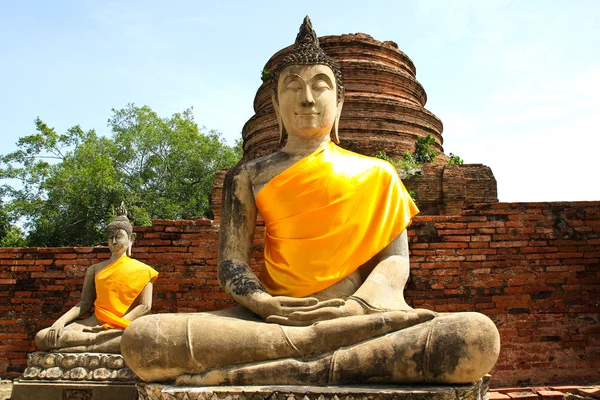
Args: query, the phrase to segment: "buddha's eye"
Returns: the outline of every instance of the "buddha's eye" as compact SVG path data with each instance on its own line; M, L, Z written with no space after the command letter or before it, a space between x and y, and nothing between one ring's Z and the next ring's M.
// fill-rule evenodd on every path
M316 90L322 91L326 90L330 90L331 88L327 82L323 80L317 80L313 85L313 89Z
M300 90L302 89L302 85L297 81L292 81L287 84L286 89L287 90L295 92Z

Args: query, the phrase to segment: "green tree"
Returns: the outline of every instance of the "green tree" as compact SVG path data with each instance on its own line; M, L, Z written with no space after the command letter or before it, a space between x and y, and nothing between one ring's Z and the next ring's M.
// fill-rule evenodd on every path
M18 179L22 186L17 188L8 184L2 185L2 192L8 201L5 208L11 220L24 220L29 246L89 245L101 241L107 224L113 219L111 209L124 200L136 225L147 225L156 218L176 219L210 214L208 199L215 173L219 169L231 167L241 156L241 145L227 146L217 131L203 132L195 122L190 109L167 118L161 118L148 107L129 105L123 109L114 111L109 121L112 137L98 136L94 130L83 131L78 125L59 135L38 118L36 122L36 134L24 137L17 142L18 150L1 157L0 178Z
M437 152L430 147L435 144L435 139L432 135L428 135L425 137L419 137L415 145L415 150L413 154L415 161L422 164L435 162L437 156Z
M464 160L459 157L459 156L452 153L450 153L449 156L448 164L457 165L459 165L464 164Z

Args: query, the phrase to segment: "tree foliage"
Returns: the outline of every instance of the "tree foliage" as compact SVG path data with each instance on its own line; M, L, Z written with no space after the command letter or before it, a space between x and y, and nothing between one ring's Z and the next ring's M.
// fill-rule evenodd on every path
M11 223L22 221L27 234L27 244L33 246L88 245L102 241L106 226L113 218L112 209L122 201L126 202L130 216L137 225L149 225L152 219L177 219L210 214L208 200L215 173L218 169L229 168L241 158L241 145L227 146L217 131L203 132L194 121L191 109L162 119L148 107L129 106L120 110L114 110L108 124L112 132L111 138L99 135L93 130L85 131L78 126L71 127L65 134L59 134L38 118L35 122L37 133L18 139L18 150L1 157L0 178L16 180L20 185L3 184L0 190L5 202L3 209Z
M460 165L464 164L464 160L457 155L450 153L449 156L448 164L455 165Z
M435 162L437 156L437 152L430 147L435 144L435 139L432 135L428 135L425 137L419 137L415 145L415 150L413 154L415 161L421 164L430 163Z

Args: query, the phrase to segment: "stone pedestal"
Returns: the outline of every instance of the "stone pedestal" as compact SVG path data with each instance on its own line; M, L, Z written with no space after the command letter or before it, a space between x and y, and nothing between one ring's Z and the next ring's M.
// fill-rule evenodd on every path
M36 352L28 355L28 365L21 378L14 382L11 400L30 400L34 399L57 400L71 399L84 400L137 400L137 394L135 385L138 380L131 370L125 366L122 356L118 354L88 353L54 353Z
M304 386L224 386L202 387L182 387L151 383L138 383L137 388L140 400L302 400L487 400L487 394L490 379L489 375L471 384L450 386L412 385L330 386L326 387Z
M76 382L58 381L50 383L48 382L30 381L21 379L14 382L12 391L11 400L36 400L40 399L47 400L138 400L136 388L134 384L122 384L114 382Z

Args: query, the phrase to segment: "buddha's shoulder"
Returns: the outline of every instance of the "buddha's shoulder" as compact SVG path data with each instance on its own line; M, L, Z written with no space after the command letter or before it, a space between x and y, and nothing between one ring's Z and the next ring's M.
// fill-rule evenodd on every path
M236 173L242 173L246 174L252 182L264 180L279 174L285 169L298 161L301 157L295 157L291 154L280 151L276 151L276 152L251 160L244 162L242 167L243 171L239 171Z
M95 275L96 274L111 263L109 259L100 262L87 267L86 271L86 275L87 274Z

